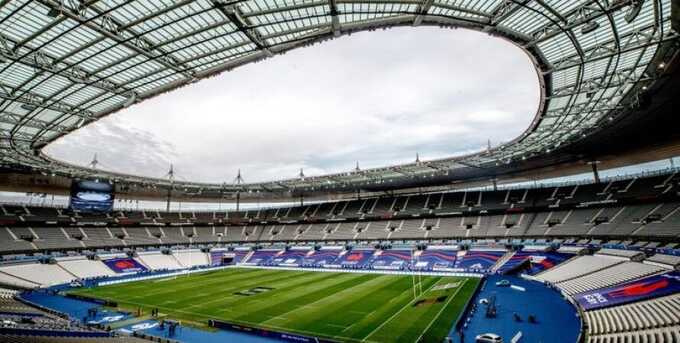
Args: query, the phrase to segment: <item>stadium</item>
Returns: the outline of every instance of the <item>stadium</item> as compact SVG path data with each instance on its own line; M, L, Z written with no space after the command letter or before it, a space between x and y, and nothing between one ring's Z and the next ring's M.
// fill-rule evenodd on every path
M0 342L141 342L433 342L680 343L680 171L673 159L680 155L680 1L665 0L0 0ZM526 55L538 78L539 105L527 128L509 142L458 155L383 166L297 176L246 183L240 170L234 182L206 182L180 179L171 165L166 178L122 172L99 166L96 155L89 167L48 154L49 146L104 120L112 121L150 101L169 101L167 97L245 68L255 70L299 48L318 47L383 30L414 30L418 27L436 28L452 35L465 29L506 43ZM4 195L21 195L31 201L9 201ZM647 170L640 165L662 166Z

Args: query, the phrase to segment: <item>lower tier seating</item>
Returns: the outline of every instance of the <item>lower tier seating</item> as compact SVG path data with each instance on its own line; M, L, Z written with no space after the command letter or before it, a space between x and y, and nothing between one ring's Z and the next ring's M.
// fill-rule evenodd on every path
M598 310L585 312L584 318L588 327L587 331L589 336L619 333L652 329L677 325L680 323L680 294L609 308Z
M670 327L644 330L614 334L608 334L588 337L587 343L680 343L680 325Z
M41 264L32 263L28 264L20 264L0 267L0 272L22 280L29 280L44 286L68 283L78 278L77 277L55 264Z
M159 252L149 253L139 254L138 259L143 264L147 266L151 269L157 270L168 269L180 269L185 268L180 263L174 256L170 255L163 254Z
M185 267L189 267L202 266L210 264L210 262L207 254L198 250L187 250L185 251L179 251L173 252L174 257Z
M595 272L625 262L625 259L605 256L581 256L538 275L537 278L541 280L556 283L562 282L577 278L587 274Z
M100 261L89 260L83 257L81 258L71 258L63 260L58 260L58 263L61 267L79 278L88 278L104 276L111 276L116 275Z
M636 262L624 262L580 277L557 283L557 286L566 293L571 295L610 286L632 280L633 280L668 270L662 267Z
M0 342L7 343L147 343L150 341L132 337L122 337L100 338L90 338L68 337L58 337L36 336L22 336L0 335Z

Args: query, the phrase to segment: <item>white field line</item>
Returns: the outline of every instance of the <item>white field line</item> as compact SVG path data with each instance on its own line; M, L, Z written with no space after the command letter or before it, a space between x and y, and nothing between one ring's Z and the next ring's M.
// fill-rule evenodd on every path
M380 325L361 340L364 341L369 341L368 338L380 329L389 322L406 309L415 301L419 298L417 297L410 301L398 311ZM442 280L440 279L432 285L424 292L421 295L426 293L430 291L430 289L440 282Z
M211 279L206 279L203 281L194 281L186 286L182 285L172 290L165 288L161 289L156 292L146 292L142 295L130 297L127 299L137 299L149 297L167 293L174 293L188 290L193 289L197 289L205 285L213 284L219 284L230 280L227 278L226 280L218 281L214 278ZM206 293L199 293L194 297L198 297ZM183 279L179 281L189 281L184 279Z
M295 329L286 328L278 326L252 322L241 320L227 320L227 321L239 324L246 324L255 327L277 330L290 333L297 333L305 335L309 335L315 337L328 337L321 333ZM164 309L168 310L172 312L177 312L203 317L212 317L209 315L194 312L170 308L165 307L146 304L142 303L128 302L127 303L140 306L152 306L156 307L160 309ZM342 336L334 336L330 338L339 338L345 340L351 341L355 341L358 339Z
M299 311L300 308L305 307L312 307L316 306L314 304L333 298L345 292L352 290L356 287L365 285L364 284L363 282L362 284L358 284L326 297L324 297L318 300L311 303L309 303L303 306L299 306L284 313L280 316L286 315L293 312ZM380 279L378 278L380 277L367 281L367 283L373 281ZM262 323L266 323L268 321L266 321Z
M179 287L174 290L163 289L156 292L148 292L138 296L130 297L126 299L140 299L158 295L162 294L179 292L188 290L194 288L201 288L202 286L222 283L230 280L229 279L218 282L213 279L207 279L204 281L194 282L186 287ZM198 298L204 296L210 295L210 293L197 293L190 297L184 298L183 301ZM270 275L266 274L266 281L270 277L274 276L275 274ZM247 280L248 284L253 280ZM209 301L208 303L217 302L215 301ZM239 288L235 288L233 290L235 291Z
M423 331L416 341L417 342L421 341L420 340L423 336L429 329L436 320L442 313L446 308L452 299L454 299L469 279L465 279L458 289L456 291L447 301L437 314Z

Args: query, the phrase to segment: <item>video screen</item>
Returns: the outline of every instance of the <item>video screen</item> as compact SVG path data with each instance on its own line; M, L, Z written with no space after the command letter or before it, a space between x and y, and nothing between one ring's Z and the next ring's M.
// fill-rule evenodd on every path
M107 182L85 181L73 181L71 188L70 202L69 206L71 210L82 212L89 212L104 213L113 211L114 195L114 186Z

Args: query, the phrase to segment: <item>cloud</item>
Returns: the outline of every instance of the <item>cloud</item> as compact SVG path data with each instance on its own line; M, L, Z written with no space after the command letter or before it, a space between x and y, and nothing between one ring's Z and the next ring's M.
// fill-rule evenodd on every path
M536 73L529 59L521 50L507 42L478 32L419 27L361 33L291 52L263 62L245 66L221 75L152 99L86 127L49 146L48 153L55 157L86 165L96 151L103 166L121 171L157 177L166 173L169 163L174 163L178 175L187 180L230 182L240 167L249 182L295 177L302 167L308 176L350 170L359 160L363 169L413 161L417 152L424 159L440 158L480 150L489 138L496 144L513 139L528 127L537 109L540 95Z
M89 165L96 153L99 164L98 168L112 171L144 175L155 177L161 177L168 171L170 163L178 158L173 144L160 138L153 132L138 128L124 120L108 120L104 123L92 125L78 131L73 136L67 136L48 146L46 152L50 155L74 163L82 165Z

